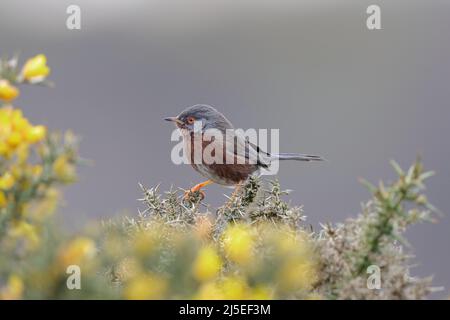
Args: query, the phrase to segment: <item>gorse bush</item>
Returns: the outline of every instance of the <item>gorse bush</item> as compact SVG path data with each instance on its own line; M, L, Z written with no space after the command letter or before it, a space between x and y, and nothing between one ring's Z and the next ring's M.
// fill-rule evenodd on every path
M77 160L77 144L74 135L69 132L63 135L54 133L48 133L46 127L41 125L34 125L25 117L20 109L13 107L12 101L18 97L20 92L16 86L24 84L49 84L45 78L50 71L46 64L46 57L42 54L28 60L22 68L18 70L18 59L0 60L0 100L1 104L0 113L0 288L0 298L18 298L22 296L23 286L21 278L15 273L34 250L39 250L42 244L43 224L57 207L60 195L57 186L75 181L76 176L75 167Z
M254 191L256 181L251 180L242 193L232 204L228 204L218 210L218 217L209 212L202 212L200 203L186 202L175 192L167 192L164 197L158 193L157 188L144 189L144 196L142 200L146 207L137 219L128 219L119 226L126 229L132 242L124 250L135 250L134 254L125 253L125 261L130 262L139 270L151 271L153 275L160 275L164 280L166 292L158 298L201 298L205 299L218 298L230 299L283 298L313 298L313 286L317 277L317 259L312 249L308 233L282 224L277 224L261 219L245 220L245 207L249 205L246 198L250 192ZM125 281L125 296L138 298L142 287L142 277L137 280L131 278L131 284ZM113 272L114 278L123 279L120 267ZM116 240L113 236L113 248L117 248L118 243L124 243L123 239ZM154 296L145 287L143 297ZM120 251L115 249L111 252L115 255ZM239 214L240 218L232 217ZM124 255L120 255L121 262Z
M424 181L434 173L424 172L421 161L417 160L415 164L405 173L396 162L391 162L398 176L398 180L386 187L381 181L378 187L364 181L374 197L363 206L362 213L355 219L349 219L345 223L334 226L329 225L323 226L316 240L321 258L320 282L316 285L330 298L359 299L418 299L426 297L432 290L430 286L431 278L420 279L411 277L409 270L411 255L404 252L409 246L403 234L410 225L420 222L435 222L432 213L436 212L435 208L429 204L426 197L422 192L425 188ZM367 271L370 266L375 266L380 269L382 280L380 290L370 290L367 285Z
M2 61L0 65L0 98L3 102L0 112L0 299L96 299L100 298L123 299L423 299L431 292L431 280L414 278L410 274L410 248L402 235L411 224L423 221L432 221L433 208L423 194L424 182L431 174L424 171L419 160L406 173L394 164L399 179L387 186L382 183L377 186L365 183L372 195L359 216L337 224L326 224L316 231L306 224L302 208L292 206L284 200L290 194L276 181L267 182L252 177L235 197L225 200L224 206L214 209L205 205L199 193L192 193L187 200L176 190L161 192L158 187L142 186L141 210L134 216L93 223L84 230L70 236L54 223L53 213L60 200L60 185L76 182L76 165L80 162L76 138L69 132L65 134L50 133L45 126L31 124L13 102L20 94L18 87L24 84L45 84L50 71L42 54L31 59L19 70L17 58ZM368 271L374 268L381 273L380 287L371 288Z

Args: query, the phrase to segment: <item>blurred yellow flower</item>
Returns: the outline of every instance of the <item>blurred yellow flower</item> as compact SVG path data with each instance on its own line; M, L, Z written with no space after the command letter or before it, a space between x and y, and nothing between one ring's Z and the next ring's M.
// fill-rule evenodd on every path
M23 115L21 109L16 109L9 107L0 109L0 156L9 158L16 152L18 152L19 158L19 162L25 162L28 157L28 144L32 144L42 140L46 135L46 127L41 125L36 126L32 126L29 122Z
M17 164L22 166L26 165L29 155L29 145L27 144L21 144L17 149L17 153L18 159Z
M0 300L16 300L21 299L24 291L24 285L22 279L18 276L13 274L9 277L5 287L0 287Z
M206 281L211 279L215 277L219 272L221 268L222 264L221 259L214 248L210 246L205 246L199 250L197 257L194 262L193 267L193 273L195 278L200 281Z
M75 166L71 163L66 155L62 155L56 159L53 165L53 170L55 174L58 178L59 179L64 182L71 182L75 180L76 179L76 175Z
M58 260L60 264L64 267L70 265L79 265L85 262L94 256L96 252L96 247L94 241L89 238L85 237L77 237L61 248L59 252Z
M21 109L14 109L14 110L11 114L11 120L10 120L13 131L24 132L31 126L27 119L25 118L20 110Z
M207 300L211 299L218 300L232 300L255 299L266 299L267 296L266 293L258 292L252 292L245 279L237 276L231 276L215 281L207 282L200 287L198 291L194 297L196 299Z
M3 141L1 141L1 135L0 138L0 156L2 156L6 158L9 158L10 156L10 150L6 143Z
M20 180L24 173L21 166L16 163L10 166L9 171L13 176L16 180Z
M270 287L269 287L265 285L258 285L258 286L252 289L251 293L249 298L252 300L266 300L273 299L273 293Z
M241 300L249 298L249 289L245 279L234 276L226 278L222 281L221 286L225 300Z
M7 144L12 148L14 149L15 148L22 142L22 136L19 132L15 131L11 133L6 140Z
M223 241L224 249L229 259L237 263L242 265L246 265L252 261L253 251L254 242L253 237L248 227L239 224L235 224L227 228L223 236Z
M9 81L4 79L0 79L0 99L8 102L13 100L17 98L19 95L19 91L15 86L11 85Z
M11 189L13 186L15 182L15 178L14 177L10 172L7 172L0 176L0 189L7 190Z
M47 131L45 126L41 125L37 125L39 126L34 126L30 128L26 131L26 139L31 143L35 143L40 141L44 139Z
M7 199L4 192L0 190L0 209L6 207L7 205Z
M211 282L207 282L202 285L198 290L198 292L194 295L194 299L203 300L223 300L224 296L221 288L218 284L216 280Z
M36 56L27 60L27 61L23 67L22 71L22 75L25 80L32 82L38 82L43 80L50 72L50 68L46 65L47 59L44 54L40 54Z
M134 278L128 282L125 288L123 293L125 298L129 300L141 300L160 299L164 298L165 294L167 290L167 284L166 280L160 277L154 275L148 274L143 274Z
M27 240L28 249L34 249L39 245L40 241L39 234L36 226L22 220L12 222L12 225L9 231L11 237L16 239L21 238Z
M32 165L31 172L34 177L38 177L42 174L43 170L43 169L42 165L34 165L33 167Z

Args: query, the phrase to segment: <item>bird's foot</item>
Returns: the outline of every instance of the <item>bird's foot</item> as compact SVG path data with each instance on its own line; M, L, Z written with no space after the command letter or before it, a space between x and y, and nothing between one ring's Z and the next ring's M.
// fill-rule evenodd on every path
M200 189L196 189L192 188L184 191L183 200L188 202L195 203L201 201L205 198L205 192Z
M183 195L183 200L188 202L195 203L202 201L205 197L205 194L201 189L207 185L212 183L211 179L196 185L192 188L188 190L185 190L184 197Z

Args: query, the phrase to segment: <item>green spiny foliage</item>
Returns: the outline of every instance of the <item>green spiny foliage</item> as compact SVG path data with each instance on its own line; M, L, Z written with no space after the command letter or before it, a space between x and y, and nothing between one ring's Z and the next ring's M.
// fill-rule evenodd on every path
M324 225L317 238L317 244L321 258L321 274L318 286L323 294L330 298L345 299L417 299L424 298L433 290L430 286L431 278L420 279L411 277L409 267L411 255L404 252L410 247L403 235L405 231L410 225L421 222L435 222L431 215L437 210L428 203L427 199L423 193L425 180L434 174L430 172L424 172L421 161L417 160L405 173L396 162L391 163L398 175L398 180L386 186L382 181L376 186L364 181L372 195L372 199L363 206L361 214L355 219L349 219L342 223L335 226L329 225ZM368 274L367 270L371 265L380 269L382 280L380 290L368 289L367 284Z

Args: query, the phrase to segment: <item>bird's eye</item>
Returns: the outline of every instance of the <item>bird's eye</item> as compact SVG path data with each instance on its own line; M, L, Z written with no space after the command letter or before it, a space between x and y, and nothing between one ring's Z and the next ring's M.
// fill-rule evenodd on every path
M189 124L193 124L195 122L195 118L193 117L188 117L187 120L188 125Z

